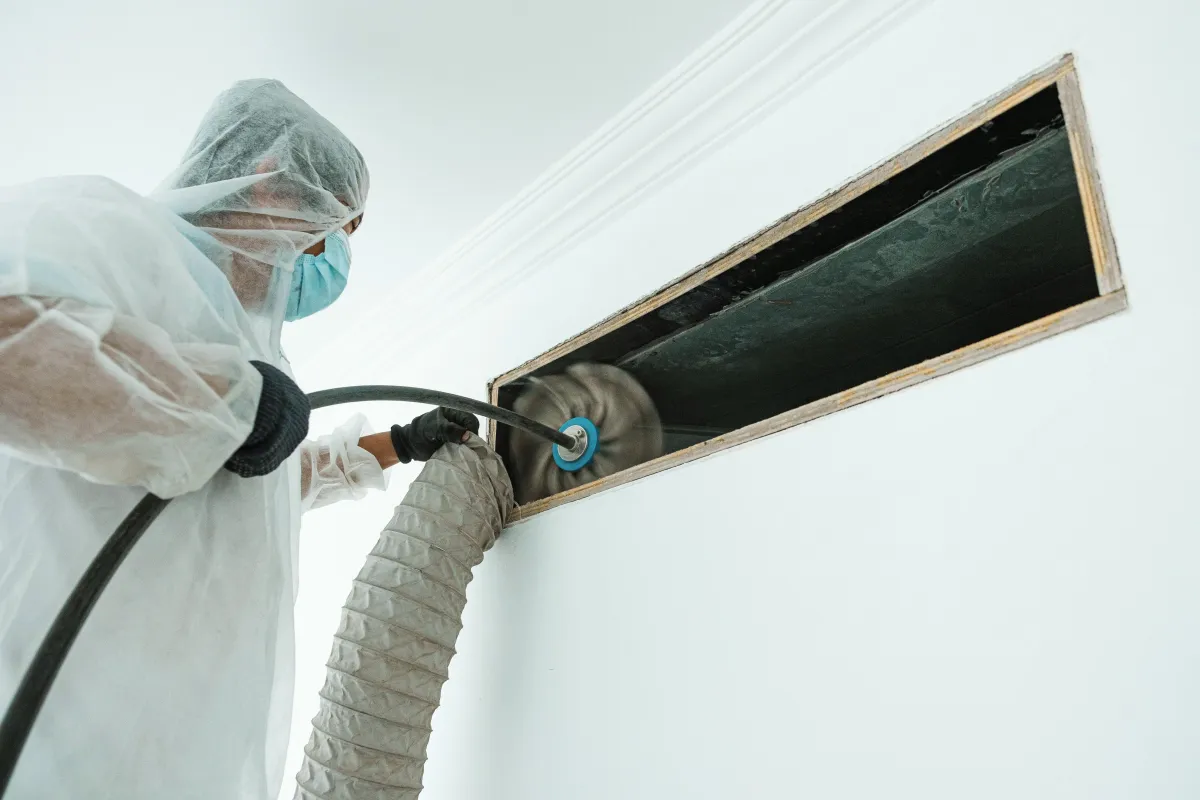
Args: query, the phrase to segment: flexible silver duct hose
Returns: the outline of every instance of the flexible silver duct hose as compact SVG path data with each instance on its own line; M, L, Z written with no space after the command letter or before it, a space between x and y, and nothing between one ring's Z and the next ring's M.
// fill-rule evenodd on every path
M513 503L513 490L501 459L477 436L466 444L442 447L426 464L372 550L351 589L334 639L320 705L297 780L296 800L416 800L420 793L432 717L438 706L457 638L472 572L504 526Z

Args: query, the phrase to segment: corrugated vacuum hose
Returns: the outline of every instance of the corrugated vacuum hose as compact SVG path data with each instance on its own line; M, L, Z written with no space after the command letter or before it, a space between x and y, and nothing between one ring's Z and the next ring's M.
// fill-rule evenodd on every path
M572 473L576 483L600 477L592 463L600 456L601 469L624 468L627 458L603 460L610 448L628 454L626 440L630 437L647 436L653 450L661 447L661 431L657 430L658 418L648 397L636 384L624 385L611 379L615 368L600 365L570 367L571 374L578 376L594 372L606 379L600 394L595 391L603 385L588 383L585 391L565 398L558 391L553 405L559 413L571 416L556 428L509 410L457 395L414 387L390 386L354 386L316 392L308 396L313 409L351 402L376 401L394 401L428 403L472 412L527 433L549 445L543 455L526 449L525 456L536 463L535 469L560 470ZM52 685L74 642L103 591L127 555L170 501L148 493L129 513L97 553L63 605L27 668L0 723L0 799L7 798L7 789L25 744ZM306 769L324 768L331 777L336 764L348 765L362 760L372 748L347 738L347 747L337 751L332 741L314 739L308 750L314 753L306 763ZM490 476L493 468L499 468L511 504L512 489L499 458L479 440L473 440L468 448L443 448L443 452L472 451ZM640 422L633 426L620 414L605 409L622 407L601 405L606 400L620 401L620 397L606 398L602 396L605 391L620 394L628 390L635 396L632 405ZM369 794L366 787L375 786L381 790L394 791L383 784L373 784L369 778L352 778L362 790L356 795L337 794L321 795L312 790L308 797L386 798L416 796L412 794ZM433 618L426 613L441 612L442 607L415 600L410 606L397 599L394 610L409 609L422 626ZM363 704L340 706L360 709L359 724L366 725L364 713L384 721L390 721L392 695L379 694L381 709L362 713ZM343 672L348 694L338 696L355 701L354 688L366 686L351 681L355 674ZM369 642L357 642L353 657L365 660L370 650ZM544 402L534 402L533 406L542 418L556 423ZM354 590L369 600L379 596L362 585L362 575ZM541 382L526 390L536 398L548 391L546 384ZM430 669L430 680L437 684L440 698L440 685L444 679L444 669L439 673ZM401 758L400 754L376 748L375 762L381 761L380 754ZM327 744L330 767L318 757ZM334 659L330 661L332 671L339 652L342 645L335 642ZM364 700L370 709L373 695L362 695L356 700ZM408 496L415 497L427 489L418 489L416 484ZM458 496L448 491L439 496L445 501ZM425 635L418 631L399 625L396 630L407 630L415 635ZM328 791L339 791L338 786L345 785L331 782ZM477 561L466 567L465 580L470 580L470 569ZM654 428L646 431L646 419L652 419ZM501 497L504 492L492 486L495 497ZM466 506L460 511L466 515L474 506ZM412 661L410 666L422 666L424 661ZM460 499L470 500L478 495L463 495ZM426 702L414 695L411 702ZM388 649L377 652L389 658ZM444 486L448 490L455 484L451 481ZM352 643L350 635L340 637ZM323 735L336 736L327 729ZM429 640L436 643L445 641L437 638ZM331 719L336 718L336 711L331 711ZM435 572L426 577L439 578ZM479 455L481 447L487 456ZM480 552L490 544L480 546ZM428 509L420 513L433 513Z
M297 780L296 800L415 800L420 792L432 717L438 706L461 625L466 590L476 566L501 532L513 503L513 489L499 456L476 436L465 445L444 447L426 464L372 550L352 586L335 635L318 711Z

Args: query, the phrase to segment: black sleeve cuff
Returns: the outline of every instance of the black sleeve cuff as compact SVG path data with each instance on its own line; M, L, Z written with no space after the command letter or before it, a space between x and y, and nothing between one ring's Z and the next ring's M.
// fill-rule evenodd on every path
M408 464L412 461L413 455L407 441L405 426L397 425L393 425L390 430L390 436L393 448L400 463Z
M250 361L263 377L263 384L253 428L248 438L226 463L227 468L242 477L256 477L269 474L279 467L299 446L308 434L309 417L311 408L307 396L285 373L266 363Z

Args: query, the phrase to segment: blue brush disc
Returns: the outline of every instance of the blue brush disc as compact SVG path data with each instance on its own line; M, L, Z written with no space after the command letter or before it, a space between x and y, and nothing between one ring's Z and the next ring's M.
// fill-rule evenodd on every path
M586 449L577 457L572 459L569 453L564 454L557 443L553 445L553 457L558 467L564 471L573 472L578 471L591 462L597 450L599 439L598 431L594 423L589 419L582 417L577 417L568 420L559 428L560 432L569 432L573 428L582 429L587 439Z

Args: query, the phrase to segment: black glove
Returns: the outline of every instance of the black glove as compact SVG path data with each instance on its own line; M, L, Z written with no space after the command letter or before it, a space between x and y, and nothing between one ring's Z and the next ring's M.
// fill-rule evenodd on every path
M226 468L244 478L267 475L277 468L291 455L307 436L311 409L307 396L286 374L271 365L257 361L250 361L263 377L262 391L252 432L243 444L226 463Z
M391 441L400 463L408 463L413 460L426 461L445 443L460 443L466 440L468 432L478 434L480 421L471 413L447 408L439 408L416 417L408 426L393 425L391 429Z

